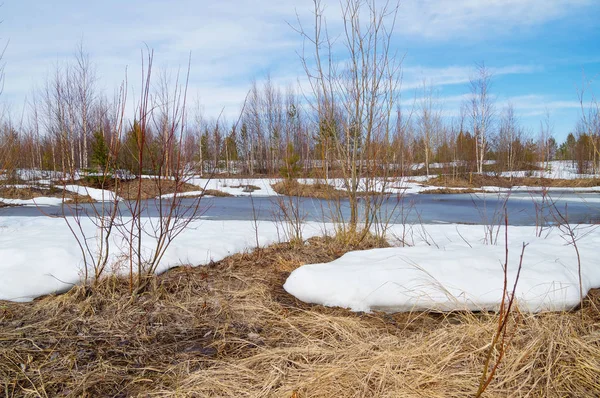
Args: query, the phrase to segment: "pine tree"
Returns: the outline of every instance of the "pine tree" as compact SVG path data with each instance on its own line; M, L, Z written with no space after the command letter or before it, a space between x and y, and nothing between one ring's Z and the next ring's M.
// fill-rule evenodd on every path
M292 179L296 178L299 174L301 169L300 161L300 157L297 153L292 143L288 143L286 150L286 156L284 160L284 165L280 169L280 173L282 177L288 179Z
M95 131L93 135L91 146L91 164L101 170L105 170L108 164L109 160L110 151L105 139L101 131Z

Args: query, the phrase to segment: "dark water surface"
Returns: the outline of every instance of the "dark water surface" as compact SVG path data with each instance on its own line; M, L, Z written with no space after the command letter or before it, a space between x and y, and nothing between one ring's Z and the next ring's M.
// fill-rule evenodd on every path
M551 225L555 219L554 211L548 205L544 206L536 205L528 193L513 193L508 200L493 194L481 195L459 194L446 195L434 194L406 195L401 199L390 197L385 200L381 210L383 214L393 214L391 222L456 223L480 224L490 222L499 214L503 214L502 206L506 202L510 225L535 225L541 218ZM330 221L332 212L336 207L333 203L325 200L306 198L264 197L217 197L202 199L200 209L203 218L217 220L253 220L255 216L259 220L273 220L279 212L281 202L298 204L301 216L307 221ZM600 223L600 194L560 194L553 197L557 209L568 216L569 221L573 223ZM26 207L0 208L0 217L20 216L35 217L45 216L40 209L47 214L60 216L63 212L62 206ZM159 215L157 201L146 201L143 216L155 216ZM349 217L348 201L342 201L340 210L342 217ZM82 203L79 210L91 212L92 205ZM182 199L181 206L190 206L195 202L191 199ZM127 214L125 204L120 204L120 208ZM68 215L71 209L65 206L64 211Z

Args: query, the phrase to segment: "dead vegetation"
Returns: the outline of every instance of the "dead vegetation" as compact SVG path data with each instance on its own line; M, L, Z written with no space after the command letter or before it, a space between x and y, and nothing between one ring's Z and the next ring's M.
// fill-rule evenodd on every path
M0 303L0 390L7 396L56 396L79 397L114 396L257 396L298 397L393 396L464 397L476 393L487 350L496 327L496 314L441 314L427 313L389 314L364 314L300 303L281 288L288 273L302 264L331 261L348 250L334 240L312 239L302 245L280 244L248 254L238 254L204 268L179 267L157 277L148 292L131 300L125 279L108 278L93 292L80 286L61 296L49 296L28 304ZM600 393L600 292L594 291L586 299L582 309L574 312L536 315L514 314L511 344L485 396L516 396L573 397L596 396ZM365 249L382 244L371 239L355 249Z
M323 183L305 184L293 179L289 179L272 184L273 190L277 193L281 195L301 197L308 197L322 199L339 199L345 197L346 192L335 188L328 184Z
M167 194L172 194L176 192L181 193L185 192L200 191L199 187L194 185L182 182L176 182L172 180L165 179L157 180L158 179L143 178L141 186L141 194L140 198L143 200L152 199ZM126 200L135 200L137 197L139 182L137 179L123 182L119 185L117 195Z
M218 190L211 189L207 189L203 191L203 195L205 196L224 197L231 197L234 195L229 194L229 193Z
M144 200L152 199L167 194L188 192L199 191L203 190L199 187L185 182L177 182L167 179L142 178L141 191L141 199ZM139 179L119 180L118 183L113 179L105 178L107 179L93 179L81 180L81 184L87 187L108 190L115 192L116 185L117 195L126 200L133 200L137 198L137 194L139 187Z
M340 200L348 197L347 191L338 189L326 183L318 182L311 184L302 183L295 179L287 179L271 185L275 192L281 195L301 197L306 197L329 200ZM357 197L361 197L377 195L382 195L382 192L357 192Z
M233 186L230 188L241 189L244 191L242 192L248 192L250 193L255 191L260 190L260 187L251 184L247 184L245 185L241 185Z
M482 193L483 191L479 189L469 188L454 188L440 187L442 188L430 189L421 191L420 194L465 194Z
M436 186L454 188L480 188L484 186L495 186L505 188L511 188L517 186L544 187L558 187L573 188L596 187L600 186L600 178L555 179L546 178L524 177L503 177L480 174L467 174L456 177L446 176L439 176L428 180L426 184Z
M89 195L81 195L54 186L46 187L24 187L4 186L0 186L0 198L26 200L30 200L42 197L50 197L63 199L70 203L90 203L94 201Z

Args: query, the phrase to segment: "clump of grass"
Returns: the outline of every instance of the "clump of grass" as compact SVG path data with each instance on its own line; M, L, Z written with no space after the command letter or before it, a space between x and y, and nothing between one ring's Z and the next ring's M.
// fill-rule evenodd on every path
M141 199L143 200L156 198L161 195L177 193L197 191L199 188L197 186L183 182L176 182L172 180L164 179L159 180L154 178L142 178L141 195ZM117 195L126 200L136 200L138 192L139 179L125 181L119 184Z
M186 192L198 191L200 187L184 182L176 182L172 180L156 177L151 178L143 178L141 181L141 199L146 200L155 198L161 195ZM134 179L118 180L118 184L115 179L98 176L88 176L79 182L86 187L116 191L117 196L121 197L126 200L133 200L137 198L138 191L139 179Z
M203 191L203 195L218 197L231 197L234 195L229 194L229 193L218 190L211 189L207 189Z
M420 192L420 194L463 194L478 193L482 193L483 191L478 189L468 188L453 188L455 189L445 187L444 188L440 188L425 190Z
M71 204L78 204L93 203L97 202L91 196L87 195L81 195L75 194L65 200L64 203Z
M60 190L54 187L28 187L0 186L0 197L10 199L18 199L27 200L34 199L40 197L53 197L64 194L62 188Z
M488 348L498 323L496 314L450 313L367 314L301 303L281 289L289 272L304 264L333 261L349 249L336 238L314 238L301 245L278 244L249 253L237 254L205 267L182 266L155 277L147 292L131 299L127 280L117 277L104 278L96 289L78 287L61 296L49 296L26 304L0 303L0 390L7 396L258 396L313 397L349 396L458 397L475 395ZM577 312L528 315L513 312L513 321L519 324L486 396L598 396L600 381L600 292L592 291ZM366 239L353 249L368 249L379 243Z
M0 198L13 199L30 200L42 197L52 197L65 199L65 202L70 203L91 203L95 201L88 195L79 195L79 194L64 190L61 188L53 186L45 187L13 187L10 186L6 187L0 187Z
M272 185L275 192L281 195L292 196L317 198L320 199L339 199L347 196L347 192L335 188L328 184L321 183L307 184L301 183L294 179L286 179L286 180L278 182Z
M243 189L244 192L252 192L260 190L260 187L253 185L249 184L245 184L247 185L243 185L233 186L230 188Z

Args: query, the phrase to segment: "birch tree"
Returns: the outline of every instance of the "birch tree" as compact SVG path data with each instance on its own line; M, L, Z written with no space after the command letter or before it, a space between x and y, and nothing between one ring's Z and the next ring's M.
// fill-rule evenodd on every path
M495 108L494 101L490 93L492 75L490 70L482 63L477 66L476 73L470 80L470 110L471 126L476 142L475 151L476 149L477 172L482 174L488 147L488 143L489 137L492 132L495 115Z

